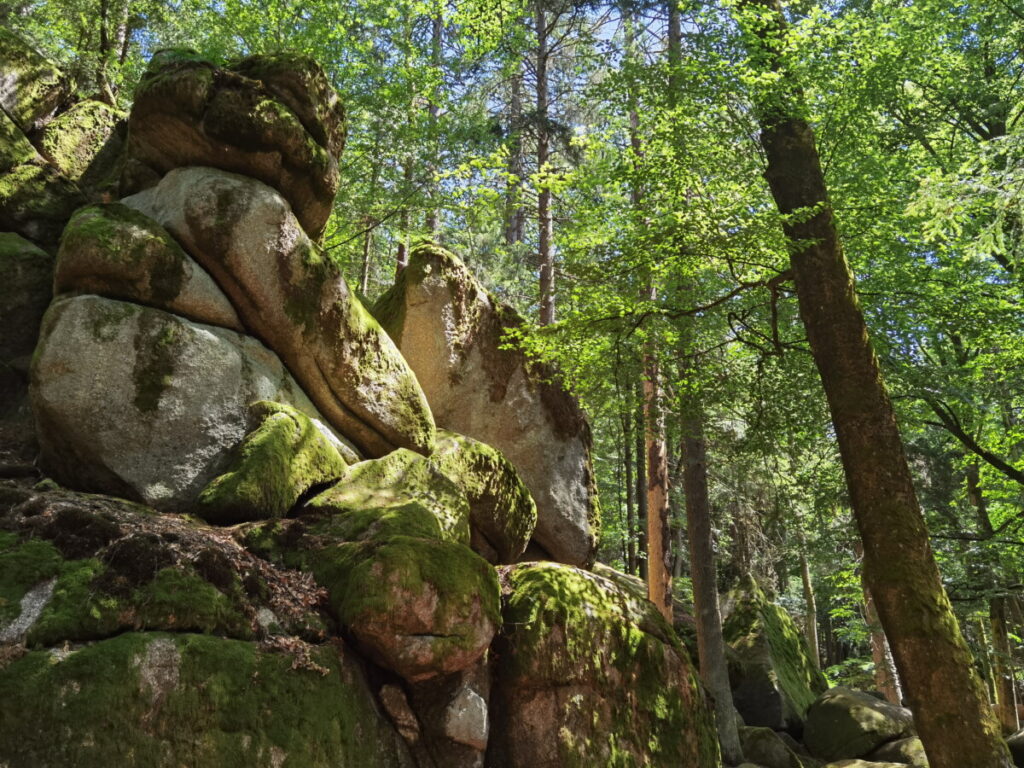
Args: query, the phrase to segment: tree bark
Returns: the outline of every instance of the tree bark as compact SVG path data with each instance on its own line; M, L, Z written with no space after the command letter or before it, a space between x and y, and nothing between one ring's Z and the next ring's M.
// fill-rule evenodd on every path
M409 257L409 234L410 214L407 199L411 190L413 173L412 162L410 158L406 158L403 162L403 185L402 190L403 199L407 201L400 213L399 220L399 228L396 261L396 271L395 275L397 279L408 265Z
M1019 727L1012 655L1007 626L1005 597L992 597L989 603L993 656L993 676L995 683L997 699L997 715L1004 734L1014 734Z
M915 493L892 406L885 389L835 225L812 129L803 117L803 96L786 70L784 48L785 21L778 0L746 0L737 8L752 63L776 76L755 98L767 164L766 175L791 247L791 259L801 316L831 412L852 504L864 547L864 576L870 588L932 768L1011 768L1010 757L944 590Z
M538 251L539 285L539 321L542 326L552 324L555 320L555 309L554 292L555 286L553 236L553 221L551 208L552 196L550 188L543 180L550 157L550 138L548 126L549 112L549 93L548 70L549 60L548 23L544 0L535 0L535 30L537 39L536 68L537 171L541 178L538 194L538 226L539 230Z
M875 605L869 589L864 584L863 591L865 602L865 615L869 628L871 639L872 658L874 667L874 678L876 687L891 704L902 705L903 694L890 646L880 623Z
M523 79L521 71L517 71L511 78L508 129L510 142L508 165L509 179L506 185L505 218L504 234L506 245L513 245L524 240L526 214L522 202L522 181L524 174L524 165L522 127L523 106L522 101Z
M431 50L431 59L439 80L443 80L443 6L439 3L435 9L435 14L432 19ZM432 189L432 198L427 209L425 225L429 238L436 240L439 232L439 219L437 203L437 191L435 182ZM433 142L435 149L439 149L440 143L438 133L438 128L440 109L440 94L441 86L438 84L437 91L428 106L429 120ZM436 164L431 159L430 168L432 172L436 170Z
M632 453L633 440L632 435L631 414L625 412L621 417L623 434L626 499L627 520L626 525L626 572L632 575L637 573L636 544L635 540L636 530L636 514L634 506L634 495Z
M809 565L801 540L800 562L801 568L801 575L805 605L805 635L813 664L816 668L820 668L820 654L818 638L817 617L817 607Z
M648 345L644 357L644 402L645 446L647 458L647 513L648 597L659 609L668 622L672 622L672 601L670 555L669 551L671 540L669 527L668 470L664 432L665 428L660 399L660 372L656 351Z
M683 480L689 542L691 576L696 619L700 678L714 700L717 730L724 760L734 765L743 761L729 679L718 596L710 502L708 494L706 456L702 411L699 404L691 397L686 400L681 409L682 446L684 466Z
M638 569L640 577L646 581L648 577L647 540L648 501L647 492L647 478L643 415L642 410L636 417L636 428L634 434L635 439L637 524L638 550Z

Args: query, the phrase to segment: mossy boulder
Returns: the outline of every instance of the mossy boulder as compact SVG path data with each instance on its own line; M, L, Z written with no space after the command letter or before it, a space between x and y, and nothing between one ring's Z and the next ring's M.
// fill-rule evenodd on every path
M114 498L63 491L29 491L24 499L0 509L0 643L21 642L32 648L96 640L131 630L193 631L245 639L264 638L279 634L300 636L310 641L323 641L329 619L321 613L320 594L308 576L276 568L249 553L232 540L175 515L160 515L145 507Z
M556 370L534 363L516 344L507 345L507 332L516 330L523 322L511 308L495 300L454 255L434 245L416 247L395 286L376 303L374 312L416 374L439 426L482 442L496 449L515 467L536 503L538 517L533 539L555 560L586 567L594 560L599 514L590 453L591 438L588 423L575 398L559 382Z
M917 768L928 768L929 764L923 744L918 737L908 737L886 743L867 755L866 759L877 762L889 762L905 764Z
M229 301L205 270L193 261L161 226L146 216L124 205L115 203L89 206L78 210L72 217L63 234L54 273L54 288L57 293L88 293L137 303L175 313L193 321L243 331L242 325Z
M256 178L282 193L304 229L314 239L320 235L329 216L339 181L337 158L344 144L344 115L340 101L321 68L311 59L290 53L246 58L236 68L222 67L186 51L170 50L156 53L137 88L129 119L128 162L153 169L156 178L174 169L191 166L210 166ZM141 176L132 171L124 177L125 193L135 192L131 184Z
M261 400L251 406L254 428L236 448L227 472L214 479L199 495L197 513L206 521L222 524L283 517L294 507L301 497L313 490L334 482L346 472L347 464L335 444L307 415L288 405Z
M804 733L804 742L811 753L826 760L864 757L884 743L913 735L913 717L908 709L896 706L866 693L836 686L829 690L816 700L808 712Z
M255 643L195 634L129 633L83 646L30 652L0 667L0 761L11 768L66 765L81 768L102 768L120 763L145 768L187 764L236 768L278 768L291 765L315 768L395 768L413 765L399 736L378 709L360 666L339 646L305 646L301 654L273 652Z
M47 248L55 246L65 225L72 213L86 201L80 189L51 165L41 160L16 165L0 176L0 230L15 232Z
M654 606L596 574L556 563L527 563L501 569L504 629L496 642L496 674L492 702L492 735L488 753L489 764L496 766L682 766L709 768L720 766L713 716L682 645Z
M335 485L310 500L302 512L327 516L311 524L316 531L346 541L362 541L394 535L434 538L464 545L470 544L470 507L463 491L429 459L406 449L399 449L379 459L368 460L352 465Z
M0 325L3 329L0 339L0 362L9 365L15 364L23 370L27 370L27 362L36 344L41 322L52 295L53 259L44 251L18 234L0 231L0 275L4 275L0 287Z
M0 110L0 172L7 171L16 166L38 161L39 157L35 148L18 126L7 114Z
M348 628L360 646L374 661L412 682L462 671L477 662L488 648L500 622L498 581L494 568L467 547L450 542L401 536L327 546L309 556L312 572L329 593L329 604L336 618Z
M790 731L799 734L809 707L828 686L825 677L813 663L804 636L783 608L770 602L754 581L750 580L730 596L731 610L723 623L723 633L729 649L729 674L735 706L747 725Z
M906 768L904 763L878 762L858 759L845 759L826 764L823 768Z
M0 27L0 109L12 118L23 132L30 132L42 126L56 110L67 93L66 83L60 71L17 35L6 29Z
M46 313L32 366L30 393L40 435L42 465L59 482L71 488L108 493L146 503L165 511L192 511L201 490L228 468L231 452L249 431L249 404L263 399L290 404L323 424L323 419L276 356L254 339L222 328L193 323L179 316L137 304L84 295L54 301Z
M337 265L304 234L284 197L257 180L208 168L186 168L169 172L156 187L125 199L125 203L156 219L206 268L228 296L245 326L275 350L332 426L356 444L368 457L380 457L401 446L429 455L435 441L435 422L414 374L392 342L347 285Z
M458 486L468 501L472 548L492 563L513 563L525 551L536 524L536 505L515 469L498 451L478 441L440 429L431 462Z
M123 143L122 131L118 129L126 116L102 102L88 99L79 102L52 120L42 132L37 142L42 155L60 170L65 176L83 187L94 191L111 193L117 189L117 170Z
M744 758L766 768L816 768L821 764L812 758L803 758L795 753L777 733L769 728L746 726L741 726L739 732L742 751Z

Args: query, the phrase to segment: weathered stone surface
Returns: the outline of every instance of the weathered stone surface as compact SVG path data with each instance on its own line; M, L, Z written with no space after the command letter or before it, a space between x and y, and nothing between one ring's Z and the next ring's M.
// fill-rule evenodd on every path
M454 768L482 768L484 764L484 751L488 744L490 728L488 702L491 685L489 667L482 661L472 667L461 672L410 686L411 704L423 726L421 750L426 758L423 762Z
M411 682L457 672L473 665L486 651L499 624L499 594L495 570L466 546L449 542L403 536L392 537L326 547L310 556L313 574L328 591L330 608L339 621L348 627L362 650L372 659Z
M220 326L241 332L244 330L233 307L206 271L193 261L161 226L148 217L120 203L85 207L76 212L69 222L62 237L54 274L54 287L57 293L90 293L141 304L175 313L196 322Z
M471 545L474 550L493 563L513 563L524 552L536 524L537 512L533 500L515 469L498 451L476 440L442 430L438 434L438 440L431 460L466 496L470 510Z
M30 652L0 668L0 761L12 768L66 765L81 768L105 768L124 759L139 768L156 768L167 765L250 766L257 768L278 768L290 764L322 768L404 768L413 766L402 740L378 709L357 662L331 646L311 647L304 668L292 654L268 651L255 643L197 634L129 633L84 646Z
M210 166L250 176L276 188L290 204L303 228L313 238L319 237L330 214L339 179L337 159L344 142L344 114L338 98L318 65L309 58L286 54L248 58L235 69L221 68L186 51L162 51L155 55L137 89L129 120L128 161L154 170L157 177L182 166ZM124 178L125 193L135 192L140 174L130 169Z
M574 397L555 382L554 372L531 363L519 349L501 349L505 331L519 326L523 320L488 294L458 259L438 247L423 246L416 249L394 288L378 301L374 311L415 372L439 426L486 443L501 452L518 471L536 503L538 515L534 538L553 559L575 565L588 565L593 561L599 517L590 456L590 429Z
M280 403L260 401L251 406L254 428L234 451L227 472L214 479L199 495L197 513L207 521L220 524L231 524L248 521L284 517L306 493L337 481L345 472L348 466L335 444L309 417L296 409Z
M94 100L85 100L76 104L50 122L43 131L38 141L41 154L58 168L66 177L83 186L111 190L116 189L117 179L114 173L118 157L123 141L117 131L118 124L124 119L124 115L105 104Z
M78 187L53 167L41 160L16 165L0 176L0 230L12 231L48 248L56 245L65 224L75 209L85 203L85 198Z
M528 563L502 569L504 631L496 643L496 677L491 699L491 735L487 763L494 766L619 765L717 767L720 763L712 716L683 647L655 607L601 576L557 563Z
M918 737L908 737L887 743L867 755L867 759L871 761L897 763L913 766L913 768L928 768L928 760L922 743Z
M32 368L31 393L40 435L43 466L60 482L78 489L112 493L170 511L190 511L200 491L225 469L231 449L241 441L248 428L248 404L261 399L290 403L314 419L322 418L275 356L253 339L224 329L195 324L170 313L94 296L81 296L55 301L47 312Z
M804 637L785 610L769 601L752 580L731 596L732 609L723 623L723 634L730 649L729 672L734 702L746 725L799 732L809 707L827 687L826 679L811 661Z
M696 622L692 615L693 607L681 598L677 591L673 596L673 627L678 637L686 647L690 655L690 660L696 663L698 656L696 636ZM594 573L612 581L619 587L627 591L636 599L646 600L647 594L647 583L639 577L623 573L601 562L596 562L592 569Z
M769 728L748 726L741 726L739 730L741 747L744 758L767 768L810 768L811 760L805 763L782 739L778 734Z
M399 449L382 458L353 464L337 483L309 501L304 511L328 515L319 528L344 541L364 541L394 535L412 536L441 540L466 545L470 544L470 509L463 491L429 459L406 449Z
M0 232L0 275L4 276L0 284L0 362L10 365L19 359L18 368L27 369L25 363L35 347L41 321L52 295L53 259L38 247L15 233Z
M33 162L38 162L40 158L35 148L13 120L0 110L0 172L6 171L18 165Z
M37 52L12 32L0 27L0 108L13 118L22 131L29 132L41 126L56 110L67 91L60 71L52 66Z
M330 423L369 456L381 456L400 446L429 454L434 442L434 424L429 407L415 376L390 339L351 292L335 264L306 237L282 196L261 182L209 168L186 168L169 172L156 187L125 199L125 203L159 221L212 276L227 294L245 326L277 352Z
M1007 743L1015 765L1019 768L1024 765L1024 728L1016 733L1007 738Z
M811 753L827 760L864 757L884 743L912 735L913 719L909 710L888 703L869 694L840 687L829 690L815 701L808 711L804 733L804 742Z

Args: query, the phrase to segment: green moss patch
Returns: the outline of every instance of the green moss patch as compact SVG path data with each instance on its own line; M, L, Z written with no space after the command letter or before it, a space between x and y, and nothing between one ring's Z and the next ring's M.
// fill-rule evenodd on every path
M283 517L291 510L301 497L312 489L335 481L345 473L348 466L338 451L306 415L287 405L266 401L253 403L253 419L258 426L246 436L238 448L228 471L215 479L204 489L199 498L198 514L209 522L228 523Z
M398 736L380 714L357 666L332 647L308 647L306 662L298 665L294 656L264 651L252 643L206 636L131 633L65 653L33 652L0 669L0 759L11 768L70 765L80 768L104 768L116 764L153 768L169 765L215 765L224 768L276 768L354 765L376 768L410 765Z

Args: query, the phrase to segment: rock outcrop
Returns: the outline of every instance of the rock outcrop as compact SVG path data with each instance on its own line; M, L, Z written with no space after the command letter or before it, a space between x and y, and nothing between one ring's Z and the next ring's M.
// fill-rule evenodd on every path
M591 462L589 427L574 397L557 383L555 373L531 362L521 350L503 348L504 334L523 323L511 309L490 296L455 256L432 245L416 248L395 286L376 305L373 310L415 372L439 426L484 442L500 451L518 471L537 505L536 542L555 560L578 566L590 565L594 557L599 516Z
M250 337L226 329L194 323L164 311L90 295L57 299L46 313L32 369L32 399L40 434L43 466L61 483L75 488L119 495L167 510L191 511L202 489L227 468L228 456L249 430L249 404L262 399L292 404L317 421L325 421L274 354Z
M804 733L804 743L813 754L827 760L863 758L887 742L911 736L913 728L913 719L909 710L888 703L869 694L836 686L824 694L809 708Z
M27 133L40 128L55 112L65 95L67 84L61 72L30 46L7 29L0 29L0 110L12 118L20 131Z
M319 237L330 214L339 179L337 161L344 144L345 130L344 113L340 100L319 65L304 56L285 54L251 57L231 67L220 67L190 51L168 50L155 54L137 89L130 117L123 192L130 193L145 188L173 169L191 166L208 166L243 174L264 182L282 193L310 238Z
M92 100L84 100L72 106L49 122L41 132L37 143L41 154L67 177L88 192L93 199L102 194L113 194L118 188L125 128L124 124L125 116L103 102Z
M827 687L826 679L811 660L804 637L785 610L769 601L757 585L751 580L729 597L733 607L723 621L723 632L729 651L729 673L734 703L746 724L799 734L810 706Z
M256 180L208 168L191 168L173 170L155 187L123 201L162 224L213 277L228 296L246 327L278 353L331 424L369 456L380 456L400 446L429 454L434 442L434 420L415 376L392 342L349 289L335 264L307 238L286 200L272 188Z
M719 765L718 744L711 713L684 648L655 607L601 576L558 563L527 563L502 569L505 626L497 647L497 670L489 757L492 765L511 768L542 765L600 765L691 766L701 768Z

